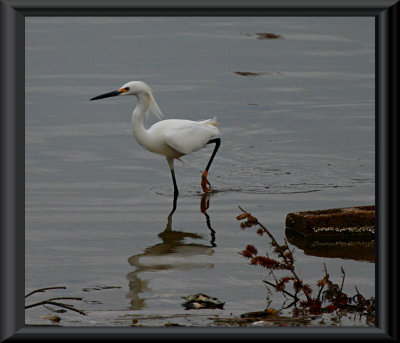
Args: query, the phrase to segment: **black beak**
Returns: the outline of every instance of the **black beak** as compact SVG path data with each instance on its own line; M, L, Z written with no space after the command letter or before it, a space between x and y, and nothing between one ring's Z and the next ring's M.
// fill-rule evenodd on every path
M110 97L116 96L124 92L117 90L116 90L114 91L97 96L90 99L91 100L96 100L105 98Z

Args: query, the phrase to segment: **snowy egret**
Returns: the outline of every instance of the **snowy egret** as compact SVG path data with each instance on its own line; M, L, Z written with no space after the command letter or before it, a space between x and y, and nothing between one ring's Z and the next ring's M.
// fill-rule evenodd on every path
M207 177L210 166L220 145L220 138L214 138L219 134L218 125L215 118L201 121L196 121L177 119L171 119L159 121L146 130L143 124L144 117L148 112L152 112L161 120L162 113L155 100L149 86L145 83L141 81L132 81L125 84L120 88L114 91L94 97L89 100L96 100L114 96L131 95L135 95L137 99L137 104L132 115L132 122L133 134L139 144L150 151L165 156L170 167L174 188L174 192L177 196L179 194L175 176L174 167L174 160L198 150L209 144L215 143L215 147L210 159L202 175L201 184L203 191L207 193L211 191L210 184Z

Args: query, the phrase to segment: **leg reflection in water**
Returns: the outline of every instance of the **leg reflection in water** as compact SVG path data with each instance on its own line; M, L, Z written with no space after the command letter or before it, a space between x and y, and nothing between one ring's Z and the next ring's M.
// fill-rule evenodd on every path
M210 230L211 238L210 242L211 246L215 247L215 231L212 229L210 221L210 217L207 213L206 211L208 210L210 203L210 193L204 193L201 200L201 206L200 204L201 213L203 213L205 215L206 219L206 223L209 230Z
M162 242L146 248L142 253L131 256L128 260L129 264L136 269L127 275L130 290L127 295L131 300L131 309L136 310L142 309L146 307L145 299L141 298L139 294L151 289L148 286L150 280L145 280L139 277L139 274L145 272L155 272L168 270L183 271L204 268L210 269L215 265L211 263L200 263L196 260L196 256L203 255L212 255L216 246L215 241L215 232L212 228L210 222L210 217L206 212L210 205L210 195L205 193L201 200L200 209L206 218L206 224L211 236L210 244L194 243L188 243L184 241L187 239L198 240L203 238L203 235L191 232L186 232L172 229L172 217L176 210L177 206L178 195L174 196L172 209L167 218L167 224L165 228L158 236ZM148 258L149 262L141 262L141 260Z

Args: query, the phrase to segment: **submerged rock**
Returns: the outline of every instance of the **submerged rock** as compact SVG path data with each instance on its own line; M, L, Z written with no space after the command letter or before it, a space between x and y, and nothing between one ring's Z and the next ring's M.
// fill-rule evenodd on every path
M353 207L332 209L300 212L289 213L286 218L286 229L288 234L297 234L309 240L342 241L351 241L356 240L367 241L374 240L375 236L375 206L360 206L358 207Z

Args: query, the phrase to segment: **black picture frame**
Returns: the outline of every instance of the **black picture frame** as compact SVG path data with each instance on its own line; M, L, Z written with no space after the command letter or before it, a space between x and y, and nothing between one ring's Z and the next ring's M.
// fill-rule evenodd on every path
M170 0L166 1L146 0L0 0L0 55L1 85L0 89L1 133L1 280L0 285L1 341L9 340L38 339L42 340L81 339L112 340L146 338L202 339L212 338L245 339L304 339L397 340L397 295L398 290L397 275L397 208L398 174L397 161L398 59L398 26L399 0L302 0L298 1L292 0L208 0L198 1ZM24 246L25 242L24 225L25 196L24 173L25 154L24 79L24 20L26 16L366 16L375 17L376 69L376 112L375 116L376 140L376 288L377 310L376 326L367 328L347 327L219 328L159 327L155 328L137 327L132 328L102 327L29 327L24 324Z

